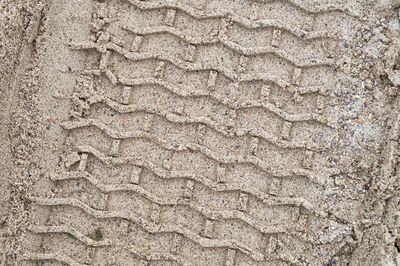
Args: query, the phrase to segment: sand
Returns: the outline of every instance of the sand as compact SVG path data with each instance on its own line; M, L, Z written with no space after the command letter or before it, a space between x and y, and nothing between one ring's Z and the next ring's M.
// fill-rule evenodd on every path
M70 0L3 0L0 4L0 172L0 265L400 265L399 200L400 56L399 1L317 0Z

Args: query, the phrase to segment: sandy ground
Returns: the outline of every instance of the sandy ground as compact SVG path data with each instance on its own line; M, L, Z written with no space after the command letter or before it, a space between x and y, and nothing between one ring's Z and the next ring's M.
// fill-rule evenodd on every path
M400 39L398 1L326 0L141 0L48 0L2 0L0 4L0 155L0 265L400 265L399 168L400 95Z

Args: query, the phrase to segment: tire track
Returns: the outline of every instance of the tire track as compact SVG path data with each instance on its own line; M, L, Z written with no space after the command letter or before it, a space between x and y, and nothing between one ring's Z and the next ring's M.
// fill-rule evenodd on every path
M187 35L173 27L169 26L161 26L146 28L140 28L127 24L125 25L121 25L121 27L135 34L142 35L151 35L163 33L167 33L189 44L197 45L201 45L222 44L226 48L240 55L249 56L253 56L271 54L283 59L296 67L305 67L328 66L335 66L335 60L327 58L303 59L296 58L296 57L280 48L271 45L269 46L262 46L250 48L245 47L228 39L227 36L222 35L214 37L210 39L192 37Z
M90 104L101 103L120 114L134 113L143 112L163 117L169 121L182 124L194 124L198 123L203 124L227 136L232 135L232 133L228 133L226 129L227 125L215 121L211 118L206 116L193 116L193 117L165 110L161 108L146 105L132 104L121 104L107 97L97 96L90 98ZM274 114L286 121L291 122L317 122L327 127L325 120L318 114L289 114L275 107L274 111L281 115ZM237 129L236 135L240 136L247 133L254 135L261 136L265 139L274 139L274 137L269 136L265 131L245 128ZM254 104L248 106L244 105L242 109L253 109L268 106L264 104L257 105L258 101L247 101ZM309 143L310 149L316 147ZM233 109L234 111L239 109Z
M221 164L249 164L263 171L267 174L270 174L275 177L282 177L296 175L304 176L314 182L320 183L319 180L325 180L324 176L328 176L334 174L334 171L330 172L327 169L326 172L322 174L309 170L301 168L293 169L289 170L279 169L273 169L265 162L255 156L250 155L245 158L244 156L227 156L223 157L219 155L205 147L199 145L192 150L201 153L206 157L215 161ZM91 153L102 161L109 165L126 164L132 162L141 161L141 158L129 157L117 157L107 156L100 151L92 147L84 145L80 145L76 148L81 152Z
M96 127L112 138L121 140L125 139L138 138L147 139L168 150L180 151L189 150L193 150L193 146L181 143L178 145L169 143L167 140L152 134L150 132L142 130L130 131L121 131L113 129L105 124L95 119L92 119L82 119L71 121L67 121L61 124L64 129L69 130L88 127ZM211 129L216 131L225 137L229 137L231 138L245 136L261 138L274 145L280 148L293 149L303 149L313 151L318 151L322 150L320 147L314 146L307 142L301 143L295 143L277 138L266 132L252 130L240 129L236 131L224 131L219 129L224 127L213 127L208 124L205 124Z
M107 166L110 166L126 164L133 164L139 167L143 167L145 168L159 177L166 180L176 178L189 178L201 183L211 189L216 191L239 190L253 195L259 198L265 203L269 205L284 204L292 204L296 206L301 206L316 213L317 213L306 200L297 201L292 198L287 198L285 199L279 198L271 200L271 198L268 194L250 186L241 187L236 184L222 184L203 178L203 176L191 171L168 170L142 158L121 158L109 157L92 147L86 146L77 147L79 152L91 154ZM301 171L297 172L290 172L294 175L306 176L301 174ZM327 217L322 211L319 215L322 217ZM316 183L321 184L315 180L309 180ZM283 177L288 175L282 174ZM84 166L85 162L83 162Z
M30 200L42 206L68 206L78 208L84 211L88 214L96 218L100 219L119 218L131 221L138 225L150 233L174 233L182 235L206 248L224 248L226 247L236 249L248 255L257 261L264 261L264 256L262 253L255 251L251 248L235 240L213 239L204 238L188 229L175 224L165 225L159 225L147 220L143 218L137 217L129 213L121 211L104 211L96 210L78 200L71 198L44 198L32 197Z
M122 84L131 86L142 85L158 85L168 89L168 90L184 97L195 96L207 96L214 97L223 103L226 102L226 104L231 103L227 100L222 98L218 98L214 96L213 92L208 89L208 93L200 92L202 91L188 93L180 86L169 81L164 78L151 77L143 78L133 78L135 79L127 78L122 75L118 75L118 81ZM282 89L290 90L290 92L297 93L301 95L306 94L318 93L322 95L327 94L327 89L323 86L310 86L306 87L300 86L294 86L290 83L283 80L279 78L269 77L261 75L253 75L254 79L251 79L251 75L246 75L248 76L243 76L242 82L250 82L259 80L268 82L273 83L278 86ZM240 86L235 82L231 82L233 83L227 84L227 86Z
M178 263L183 266L193 265L187 261L183 258L177 254L167 253L155 253L143 252L138 245L131 243L124 245L119 244L115 241L108 239L97 241L95 241L85 235L73 227L64 225L58 226L34 226L29 230L36 234L71 234L77 239L84 244L88 246L96 247L113 246L122 246L126 250L142 259L149 261L174 261ZM68 260L63 261L68 263Z
M178 9L184 12L189 14L194 17L199 18L224 17L228 15L234 17L238 20L245 20L245 18L235 14L228 10L224 9L221 11L217 9L201 10L195 8L187 4L183 3L179 1L169 1L161 0L145 2L138 0L125 0L127 1L136 7L144 10L159 9L165 8ZM332 4L328 6L316 8L314 4L314 8L310 9L310 6L307 8L299 3L299 1L293 1L293 0L289 2L294 6L302 10L307 13L319 13L336 12L334 11L342 12L350 16L357 17L357 15L350 12L349 8L344 5L334 5ZM261 1L261 3L268 3L265 1ZM229 6L230 5L225 5L225 8Z
M52 178L53 181L78 179L83 178L104 193L123 192L134 192L145 198L151 202L157 204L160 206L184 206L189 208L200 214L204 217L215 221L231 219L236 219L242 221L252 228L257 230L261 233L270 234L286 233L291 234L286 230L279 227L266 225L261 221L244 212L237 210L215 211L209 209L194 202L186 202L182 200L166 200L155 195L138 185L132 184L120 184L116 185L112 184L102 184L90 174L86 172L84 173L80 172L59 178ZM311 204L307 202L302 198L281 198L276 200L278 202L298 206L307 206L312 209L314 208Z
M228 76L223 73L219 73L217 69L207 68L200 70L186 69L177 65L172 62L159 60L159 65L156 69L155 77L151 78L147 77L130 79L118 74L114 74L111 70L106 67L111 56L111 51L108 50L100 45L93 46L92 43L82 43L76 46L73 43L74 49L78 50L95 49L102 53L99 69L91 69L83 71L83 73L91 74L99 76L103 73L107 76L114 85L120 83L128 85L139 85L149 81L150 84L156 82L160 84L163 82L163 85L172 90L178 90L179 86L163 79L163 69L166 65L166 63L185 72L193 72L208 71L211 75L215 76L215 81L206 81L213 83L208 85L209 92L215 84L216 80L219 75L223 76L231 80L231 85L236 86L241 83L246 82L264 81L275 84L283 89L287 89L294 93L302 94L318 93L324 96L327 92L326 85L322 86L317 85L307 86L301 86L298 84L293 84L293 81L288 81L278 76L264 73L243 74L237 75L235 71L229 71ZM125 49L117 45L113 45L119 50L126 51ZM150 60L148 59L144 59L135 62ZM238 77L238 81L234 79ZM180 88L179 91L183 91ZM124 57L129 60L131 59Z
M227 67L216 65L215 63L206 61L202 62L193 62L185 61L176 56L172 56L164 51L138 52L131 52L120 46L111 42L104 44L100 44L93 42L77 43L71 42L69 47L78 50L94 49L98 51L104 52L108 50L115 52L123 56L130 61L142 61L152 59L154 59L170 63L182 69L193 71L215 70L234 81L245 81L251 79L257 79L252 76L262 76L262 73L252 74L241 73L237 70L232 70ZM329 67L333 68L333 61L329 60L325 62L312 59L308 63L300 64L293 62L288 54L279 51L275 48L271 48L267 54L273 54L275 57L285 61L294 69L302 69L314 67ZM246 56L246 50L242 50L243 54L241 56L250 62L253 57L251 52ZM277 80L276 83L288 86L290 83L283 81L277 81L281 79L277 77L270 77L270 79ZM236 49L241 49L239 45L235 45ZM232 62L233 65L237 65L237 62ZM286 75L290 75L290 70ZM289 57L289 58L282 57L284 56ZM236 58L240 61L239 57Z
M126 0L121 2L99 1L93 4L93 13L87 12L87 33L91 31L89 39L81 34L65 41L72 50L81 50L81 67L65 72L72 84L79 74L71 100L70 116L57 119L58 130L65 130L65 143L56 153L61 159L53 165L54 173L49 173L51 190L34 194L47 196L30 198L44 213L50 211L45 224L32 227L31 232L51 242L57 234L63 234L73 249L84 244L94 255L96 262L130 251L143 263L177 263L183 265L203 265L213 260L232 266L237 264L268 265L272 260L278 264L313 265L320 262L318 255L333 255L347 243L352 223L329 211L330 186L340 171L326 167L335 159L325 143L336 137L334 117L322 96L338 91L343 73L334 60L342 43L347 41L342 21L357 20L349 3L312 4L295 0L246 0L242 1L192 0ZM69 248L58 243L53 247L42 243L41 249L26 256L31 261L55 261L71 265L82 265L76 259L82 257L79 248L71 257ZM97 241L83 233L94 224L102 224L108 238ZM76 241L70 241L65 235L73 235Z
M131 80L121 77L118 79L124 84L133 86L136 85L158 85L179 96L184 97L207 97L212 99L223 105L228 107L233 110L238 110L256 108L262 108L269 112L274 114L284 120L292 122L315 121L325 125L326 123L325 119L319 114L313 114L309 113L303 114L294 114L286 112L274 105L265 100L250 100L237 102L228 100L221 96L217 96L217 94L213 94L212 92L206 93L200 91L194 95L186 92L184 89L178 87L173 84L156 78L138 79ZM98 97L98 101L103 101L110 105L114 106L118 106L118 103L117 103L105 98ZM123 108L128 108L125 104ZM119 109L123 109L120 106Z

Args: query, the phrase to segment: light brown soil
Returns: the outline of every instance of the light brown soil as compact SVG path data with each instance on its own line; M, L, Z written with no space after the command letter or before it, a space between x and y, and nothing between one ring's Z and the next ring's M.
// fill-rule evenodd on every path
M399 159L400 109L400 37L398 10L399 2L387 0L376 1L358 0L135 0L47 0L4 0L0 5L0 131L0 265L400 265Z

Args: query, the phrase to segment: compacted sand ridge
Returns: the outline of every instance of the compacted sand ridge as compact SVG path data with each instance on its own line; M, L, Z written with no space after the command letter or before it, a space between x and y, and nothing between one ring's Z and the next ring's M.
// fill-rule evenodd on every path
M400 265L399 149L400 119L400 58L399 1L390 0L36 0L1 0L0 6L0 265L277 265Z

